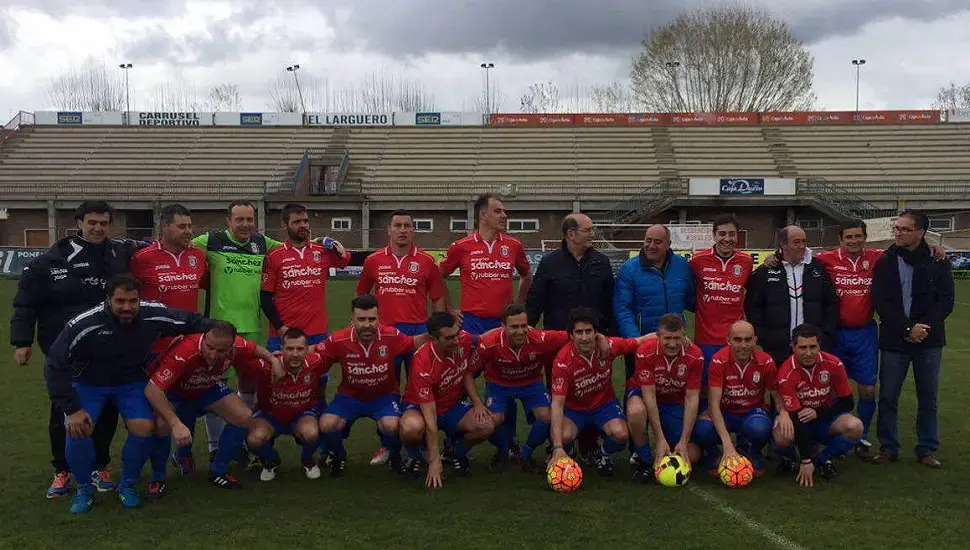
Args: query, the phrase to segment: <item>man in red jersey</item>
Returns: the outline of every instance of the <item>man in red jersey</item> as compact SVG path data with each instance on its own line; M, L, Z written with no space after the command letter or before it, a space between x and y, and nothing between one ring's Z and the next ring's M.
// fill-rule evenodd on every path
M833 479L838 473L832 459L850 451L862 435L862 422L850 413L854 406L853 395L844 366L838 358L820 350L821 330L809 324L801 324L792 331L793 355L780 367L777 380L782 407L788 414L780 416L773 433L775 444L783 449L796 446L802 461L797 467L789 454L782 454L781 471L795 474L795 480L802 486L811 487L814 483L813 476L817 466L823 479ZM825 446L820 452L814 453L815 442Z
M740 452L748 457L759 476L764 473L764 461L761 455L762 448L769 442L772 429L772 423L765 408L766 393L777 394L776 367L770 356L756 347L757 341L754 328L749 322L741 320L731 324L727 337L728 347L717 352L711 360L708 376L708 410L701 414L696 423L694 436L709 458L707 469L715 474L718 463L717 443L722 444L722 458L736 457ZM738 447L732 443L730 433L738 434Z
M320 413L319 379L328 367L326 361L317 353L308 352L307 335L300 329L293 327L287 329L282 335L282 351L273 357L282 364L283 372L278 374L267 361L250 362L242 366L247 375L257 383L257 410L246 437L247 444L262 461L261 481L272 481L281 462L280 456L273 445L276 438L282 435L291 435L301 446L301 460L307 479L317 479L322 475L314 459L314 454L319 444L318 420Z
M748 254L736 249L740 224L734 214L722 214L713 221L714 244L712 248L694 253L689 262L694 275L696 288L695 325L694 341L704 354L704 372L701 384L707 385L708 368L713 355L725 346L728 330L732 323L744 318L744 298L747 281L753 270L753 258Z
M151 245L138 251L131 260L130 268L133 276L142 282L142 299L160 301L168 307L198 312L199 294L207 275L207 263L205 251L192 245L193 231L191 212L181 204L171 204L162 209L160 219L160 239ZM156 348L156 354L167 346L164 341L161 346Z
M596 469L600 475L609 476L615 472L611 455L621 451L626 445L630 435L612 383L612 367L615 358L635 351L637 347L647 336L635 338L608 338L610 352L605 354L597 347L599 315L591 308L579 307L570 312L569 335L572 341L559 351L553 363L550 436L553 450L551 461L567 456L566 448L586 426L594 426L603 434L604 438Z
M433 311L444 311L447 307L447 289L432 256L414 245L414 224L410 213L405 210L395 210L391 215L387 229L388 244L385 248L375 251L366 258L356 291L358 295L374 293L380 305L382 323L393 326L406 335L416 336L425 333L429 301ZM382 446L371 459L371 465L385 464L391 455L387 448ZM399 378L401 366L409 366L412 354L408 352L395 358L394 364Z
M349 435L351 426L361 417L369 417L375 421L383 448L387 449L392 467L397 473L401 471L401 446L399 437L400 399L399 373L393 366L396 357L411 351L426 340L426 334L415 337L406 335L393 327L382 325L378 299L369 293L355 297L351 304L351 326L335 332L315 348L329 365L338 361L342 366L342 377L336 395L320 419L320 429L326 449L332 458L330 465L332 477L342 477L346 464L347 453L342 440Z
M462 330L457 318L451 312L436 312L431 315L427 324L430 339L415 352L404 396L402 400L404 410L400 422L400 436L406 447L409 458L405 468L413 474L420 473L422 457L419 445L425 442L428 464L426 486L439 488L442 484L442 459L439 449L437 431L442 430L453 442L452 452L454 473L460 477L470 475L470 465L467 454L473 446L486 440L495 431L491 415L477 393L472 373L477 370L477 355L473 354L472 335Z
M166 479L165 462L171 446L171 434L181 448L192 444L192 429L199 415L208 410L229 422L219 438L219 449L210 464L209 481L218 487L233 488L239 482L227 472L229 463L241 446L248 427L252 420L252 413L241 399L223 380L231 363L243 363L256 359L264 359L281 374L282 366L267 350L238 336L233 325L225 321L215 321L208 332L177 338L150 367L151 379L144 392L156 411L156 438L152 453L153 472L149 490L149 499L157 499L165 495ZM194 471L191 457L177 458L184 473Z
M633 376L627 379L625 392L627 416L639 463L634 468L634 480L644 482L651 480L652 466L646 457L654 457L654 465L664 456L673 452L694 464L700 459L700 447L691 441L694 424L699 411L703 356L699 348L686 340L684 319L675 314L666 314L658 320L657 335L642 343L636 351L636 361ZM654 434L656 448L652 453L649 446L647 432L648 423ZM676 442L672 450L668 441Z

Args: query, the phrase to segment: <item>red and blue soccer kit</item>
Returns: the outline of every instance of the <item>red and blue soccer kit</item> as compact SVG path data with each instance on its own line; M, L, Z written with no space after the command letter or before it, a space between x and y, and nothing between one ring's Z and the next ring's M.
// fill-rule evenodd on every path
M459 339L459 347L452 355L444 355L432 341L423 344L414 354L404 396L402 400L404 410L419 409L421 404L434 403L436 409L438 428L446 433L449 438L456 441L459 422L472 408L468 400L464 398L463 378L466 372L474 372L479 368L477 356L474 352L473 337L469 332L461 331Z
M730 327L735 321L744 319L744 303L746 284L753 270L753 259L749 254L737 250L727 259L720 257L713 248L696 252L690 259L690 265L694 275L696 287L695 326L695 341L703 353L705 370L702 382L706 386L707 371L711 358L720 349L726 345L727 334Z
M679 354L673 358L665 357L659 338L649 338L636 349L636 359L634 375L626 381L626 399L636 395L642 398L642 386L654 386L663 435L672 447L682 438L686 392L702 389L703 357L702 353L696 345L682 346Z
M501 325L501 313L504 307L513 301L513 272L517 271L521 275L530 274L531 266L520 241L500 232L492 242L487 242L477 233L452 243L439 266L442 277L447 277L456 269L460 269L461 287L461 310L463 314L463 329L475 335L482 334Z

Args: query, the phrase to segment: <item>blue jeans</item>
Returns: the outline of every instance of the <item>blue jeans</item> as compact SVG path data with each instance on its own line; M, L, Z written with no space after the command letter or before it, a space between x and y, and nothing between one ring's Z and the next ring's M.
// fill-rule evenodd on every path
M879 392L877 426L882 451L898 452L901 446L898 431L898 402L911 362L913 367L918 405L916 424L916 429L918 442L915 448L916 457L922 457L936 452L939 446L938 435L938 411L937 404L942 353L942 347L935 348L916 348L903 352L882 350L881 355L881 366L879 374Z

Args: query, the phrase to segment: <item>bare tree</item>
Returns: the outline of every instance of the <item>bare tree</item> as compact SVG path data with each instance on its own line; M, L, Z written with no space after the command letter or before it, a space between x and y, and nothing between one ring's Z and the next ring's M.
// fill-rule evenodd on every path
M948 86L941 87L938 92L932 107L942 110L957 109L970 109L970 83L958 86L952 80Z
M54 108L87 111L125 111L125 86L121 71L110 71L104 61L89 58L79 67L71 67L66 71L52 78L47 88L49 102Z
M202 104L203 108L207 111L218 112L237 112L242 110L242 104L241 91L239 86L235 84L224 83L212 87Z
M621 113L633 111L633 99L629 85L622 84L616 80L610 83L603 85L593 85L588 90L588 97L592 112L609 113Z
M787 24L761 9L741 6L702 9L681 15L671 23L653 30L642 43L643 51L633 59L631 71L632 88L636 102L648 111L681 112L783 111L809 109L814 103L815 97L812 91L814 59L802 43L795 38Z
M411 112L430 110L435 109L435 98L418 78L403 76L395 72L389 72L382 70L372 72L356 82L342 86L337 89L335 105L339 110L351 111L382 112L398 111Z
M302 112L301 102L296 83L290 74L285 71L281 71L269 85L270 106L275 112L288 113L298 113Z
M520 97L520 112L527 113L554 113L563 111L563 105L561 101L559 89L555 83L550 81L545 83L535 83L530 86L527 92Z
M153 87L148 94L148 108L159 111L186 112L201 111L204 107L204 102L199 100L198 93L194 85L186 80L178 70L171 78Z

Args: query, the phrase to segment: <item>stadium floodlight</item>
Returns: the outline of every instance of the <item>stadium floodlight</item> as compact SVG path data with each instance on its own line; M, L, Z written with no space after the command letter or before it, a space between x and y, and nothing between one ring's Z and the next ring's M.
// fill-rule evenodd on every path
M490 70L495 67L494 63L490 62L484 62L480 64L481 68L485 70L485 103L486 115L490 116L491 112L490 97Z
M673 61L671 62L669 61L665 63L666 67L672 69L679 68L682 64L678 61Z
M300 64L296 64L286 67L286 70L293 73L301 105L304 117L306 114L306 109L303 96L301 87L298 79L297 72L300 68Z
M130 123L128 120L130 117L131 108L130 110L130 90L128 72L133 66L133 64L129 62L119 64L119 68L121 68L124 72L125 77L126 99L126 124Z
M859 112L859 92L860 74L861 66L866 64L866 59L853 59L852 64L856 67L857 71L856 84L856 101L855 112Z

